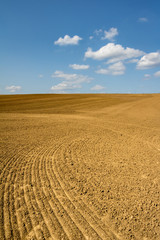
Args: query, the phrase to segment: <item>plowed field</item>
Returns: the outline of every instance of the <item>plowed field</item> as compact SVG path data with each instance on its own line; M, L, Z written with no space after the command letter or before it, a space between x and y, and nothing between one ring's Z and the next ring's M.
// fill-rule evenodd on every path
M78 240L82 239L93 240L101 239L108 240L128 240L132 239L143 240L160 240L160 94L146 95L89 94L61 95L47 94L49 95L22 95L0 96L0 239L25 239L29 240L49 239Z

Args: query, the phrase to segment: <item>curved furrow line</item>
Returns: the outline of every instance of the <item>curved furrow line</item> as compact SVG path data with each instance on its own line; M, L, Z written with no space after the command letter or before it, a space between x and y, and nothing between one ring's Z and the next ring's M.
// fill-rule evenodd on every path
M13 184L11 185L12 189L10 194L11 199L10 202L12 205L12 209L10 209L11 217L11 227L13 231L13 235L14 239L20 239L20 231L18 223L18 220L16 212L15 197L15 193L16 189L15 184L16 186L16 176L18 175L19 171L21 168L20 166L24 167L23 166L23 161L21 165L20 161L17 161L16 166L13 168L18 170L17 171L14 178ZM19 160L21 160L20 157Z
M31 184L31 185L30 189L26 191L26 197L28 197L28 201L31 203L29 209L30 207L30 212L32 217L33 223L34 221L33 229L27 236L27 240L29 237L33 232L34 231L37 237L38 240L41 235L42 239L47 238L45 239L50 239L52 234L50 232L47 225L47 219L46 214L42 213L44 212L44 208L43 210L42 207L44 204L42 199L41 198L41 193L39 193L39 186L37 189L37 182L39 182L39 178L37 176L37 170L39 166L39 160L37 163L37 159L40 154L41 154L41 150L39 149L38 148L31 158L33 160L33 164L31 166L31 170L30 175L31 173L31 180L30 178ZM38 157L37 154L38 150L39 152ZM41 203L42 200L42 205Z
M40 172L38 173L37 178L38 178L39 175L39 179L38 180L40 180L38 182L41 181L41 179L43 179L44 178L44 176L42 176L40 177ZM75 237L73 238L73 228L71 232L71 235L72 236L71 239L75 239ZM45 199L44 193L42 191L38 194L44 196ZM43 153L40 152L39 155L40 155L40 159L42 157ZM82 236L77 239L83 239ZM37 165L36 169L38 169L38 166L39 164ZM44 167L41 168L41 170L44 169ZM46 161L46 158L43 159ZM77 238L77 235L76 235L76 238ZM42 186L39 186L42 187ZM53 148L52 149L53 150ZM78 234L76 233L76 234ZM53 214L53 213L52 213ZM68 219L67 220L68 220ZM66 224L66 223L65 223ZM73 224L72 225L73 225ZM71 227L71 226L70 226ZM60 238L59 239L60 239Z
M12 155L9 154L9 157L8 154L9 152L10 154L13 150L13 149L12 147L8 147L7 145L7 152L6 150L2 157L0 158L1 160L1 167L0 178L0 182L2 181L4 174L4 173L8 167L12 162L13 157L15 157L17 153L14 154ZM14 151L16 152L16 150L14 150Z
M1 178L1 176L4 170L4 169L11 159L9 158L11 157L8 157L7 153L10 152L10 151L12 148L7 147L7 151L5 147L5 151L3 152L4 151L0 152L0 180ZM0 151L1 151L1 144L0 146ZM2 146L3 148L3 145Z
M43 179L44 177L45 176L41 174L41 171L44 170L40 168L42 159L45 151L43 147L36 155L35 158L32 170L32 176L33 190L36 202L36 203L41 210L41 214L44 222L47 227L48 233L49 233L47 238L48 240L50 236L53 239L68 239L68 238L63 230L61 225L58 220L49 203L43 189L44 188L46 183L45 182Z
M54 151L54 150L53 146L51 149L49 148L46 150L43 156L41 163L41 168L44 172L41 177L41 179L45 179L45 183L47 181L50 188L48 192L48 188L45 188L43 189L46 194L49 198L49 202L51 207L60 223L62 227L66 233L69 239L85 239L82 233L78 227L77 224L77 222L73 221L72 216L71 217L68 211L67 212L63 205L56 193L55 188L59 187L56 184L56 187L55 184L55 180L49 176L47 170L49 168L47 164L48 164L49 160L49 155L51 150ZM60 188L59 189L60 195L64 194L63 193ZM65 205L67 205L67 200L66 203Z
M12 236L17 239L20 239L20 235L24 237L27 231L25 224L25 220L25 215L28 210L24 211L24 207L26 206L26 201L25 203L23 194L24 195L22 190L23 182L23 177L19 177L24 175L24 171L23 173L25 162L24 157L26 158L29 153L35 148L33 147L29 151L24 154L22 150L18 152L17 157L14 154L14 162L13 160L11 161L9 170L7 169L6 168L7 174L8 174L7 179L3 179L5 183L3 185L3 193L1 197L1 206L2 216L3 222L2 220L0 235L1 233L1 239L4 239L6 234L8 235L6 236ZM19 229L23 229L23 234L20 233ZM7 230L6 232L4 229L5 227ZM30 225L29 222L26 226ZM32 225L28 228L31 229ZM3 175L6 175L5 171ZM20 209L22 206L22 210ZM26 222L28 222L28 219L27 220Z
M21 163L17 172L22 174L17 174L17 190L15 198L18 201L15 201L16 206L18 209L16 213L20 230L20 231L21 239L24 239L27 235L27 239L43 239L44 237L42 233L41 235L41 230L39 229L35 232L33 227L37 222L37 218L39 221L40 209L37 215L35 217L34 215L35 214L37 209L37 204L35 208L35 206L29 204L32 197L34 200L34 195L30 196L28 189L29 184L30 184L31 180L31 176L30 178L31 172L30 163L30 159L26 154L26 158L25 162L21 161ZM47 232L48 233L48 229L46 232L46 227L43 222L42 227L43 228L45 233ZM32 153L33 148L32 150L28 152L28 155ZM48 240L50 236L50 235L46 234L47 238ZM29 183L28 185L28 178L29 176ZM34 159L34 155L32 155L33 157ZM25 208L24 210L24 206L26 206ZM31 214L31 212L32 211L33 214ZM31 215L31 219L30 216L30 214ZM21 209L22 206L22 211ZM43 220L42 218L41 221ZM19 239L20 239L20 238L16 238Z
M52 176L56 177L58 180L60 187L61 188L62 188L69 201L69 202L73 204L77 214L83 219L83 223L81 227L84 232L85 229L86 233L86 236L90 237L92 239L111 239L107 233L107 236L103 230L104 229L98 229L97 225L95 228L95 221L93 224L93 220L91 216L86 212L87 207L85 208L81 208L83 207L79 204L81 203L77 203L77 199L73 196L70 195L66 187L67 186L59 175L55 169L55 156L57 151L51 154L52 158L54 161L53 163L51 160L51 164L49 169L53 170L53 172L51 172ZM86 230L85 227L85 226L87 226ZM90 232L88 231L90 228ZM63 177L64 179L64 176ZM81 210L82 209L84 210Z
M28 156L28 160L26 166L25 164L24 174L23 187L24 193L24 197L27 207L28 211L26 214L27 219L30 223L30 227L27 232L26 239L31 239L33 238L38 239L42 239L43 235L39 233L41 233L40 229L38 228L39 226L39 216L38 219L35 215L35 210L32 201L32 195L34 200L34 196L32 194L32 188L31 173L33 162L34 160L32 159L33 153L31 153L31 156ZM39 212L41 211L38 208ZM41 222L43 220L42 218Z
M44 205L44 201L45 197L42 192L39 192L40 187L37 187L37 182L41 181L39 174L37 179L34 179L35 175L36 177L36 172L39 167L40 162L39 160L41 155L43 155L43 149L37 149L37 151L33 153L29 161L28 166L26 166L25 183L24 185L25 193L24 195L27 200L28 204L29 214L31 217L33 228L26 237L26 239L31 239L34 233L38 239L50 239L52 234L52 239L56 239L54 231L55 230L53 226L52 225L52 229L51 234L46 223L51 220L49 218L47 215L42 214L41 209L42 205L45 206ZM36 192L34 191L38 192L39 201L42 201L42 204L40 202L40 205L38 205ZM54 223L55 225L57 221L54 217ZM38 164L35 166L33 165Z
M21 239L25 239L29 232L34 232L33 230L33 221L30 215L30 206L28 200L28 198L26 198L26 170L30 165L31 164L29 160L30 158L30 156L34 150L34 147L30 148L23 159L19 159L21 160L21 163L17 172L19 174L17 174L15 183L17 191L16 190L15 199L15 204L17 209L16 213L18 221L18 225L20 230ZM38 237L36 237L35 233L33 233L31 238L38 239ZM30 172L27 173L30 175Z
M13 147L11 147L8 149L6 150L8 150L6 155L7 155L5 159L7 159L7 161L5 161L5 166L3 168L2 172L0 174L0 182L6 177L4 176L8 174L7 173L10 169L13 163L16 162L17 155L19 155L23 153L23 151L28 149L29 145L26 146L21 149L19 149L19 146L15 146L17 147L14 146L14 151L13 152ZM8 154L9 151L9 157L8 157L7 153ZM14 162L12 161L15 160Z
M16 172L14 172L14 168L16 165L18 161L18 158L17 161L14 162L13 167L10 168L9 173L7 170L8 175L6 179L4 179L5 183L4 184L4 190L3 205L2 210L3 208L3 219L4 235L6 239L9 239L13 236L11 235L15 235L19 236L19 234L18 229L14 234L14 229L17 229L17 225L16 228L13 229L14 226L12 226L15 221L17 224L17 219L14 219L17 217L11 212L14 212L15 207L14 206L14 181L16 176Z
M108 226L101 221L93 212L89 207L88 204L85 203L81 197L75 198L76 195L77 197L77 193L74 189L72 185L70 185L70 184L63 174L63 171L58 163L59 162L56 158L55 160L55 166L57 169L56 171L59 176L60 181L63 186L64 189L72 189L72 191L67 191L67 193L68 197L74 201L76 206L83 216L87 219L90 224L96 231L101 237L103 239L119 239L109 228L109 226ZM60 155L59 158L61 158ZM82 159L81 163L83 161ZM53 164L52 167L53 169ZM68 171L70 171L69 169Z
M104 239L104 234L103 230L101 231L97 228L95 226L93 222L92 217L91 219L88 213L87 208L88 207L83 208L79 201L80 199L75 198L75 196L70 194L69 191L69 187L70 189L73 188L69 185L65 183L64 178L64 174L62 177L58 177L57 170L54 170L54 173L60 183L61 187L65 190L64 191L70 202L74 203L75 209L78 210L78 214L81 216L83 216L83 223L82 228L83 230L84 226L88 225L86 230L86 234L88 234L89 238L91 235L91 239L97 237L95 236L93 237L92 235L96 233L98 239ZM90 229L91 229L91 231L87 231ZM52 164L52 168L54 168L53 166ZM109 239L106 237L105 235L106 239ZM76 194L77 196L77 193Z
M31 219L29 214L28 203L25 197L25 187L24 183L25 175L25 167L27 164L27 160L29 153L27 153L25 158L23 162L22 160L22 167L19 171L19 173L17 177L17 183L16 181L17 189L17 199L16 204L17 202L17 208L18 208L16 212L17 214L19 225L20 232L21 238L22 239L26 237L28 233L29 232L30 232L32 228L33 228Z
M60 222L67 233L69 237L69 239L84 239L86 235L86 234L81 227L79 223L80 222L82 222L82 218L75 212L76 210L74 206L68 199L57 180L50 170L50 167L49 162L52 161L52 156L54 152L53 148L52 146L50 150L48 153L48 161L44 161L43 169L45 169L45 175L49 177L48 178L50 182L51 187L50 194L49 192L47 193L51 195L50 203L55 212L57 212L58 217ZM52 200L53 196L55 197L54 201Z
M3 213L3 218L4 224L3 222L4 226L3 226L4 228L4 239L11 239L12 235L10 214L9 203L9 189L10 183L6 183L5 185L4 192L4 198Z
M7 177L2 180L4 181L3 188L4 192L2 193L3 195L1 201L2 199L1 205L3 213L2 214L3 218L2 227L3 238L4 236L8 236L6 238L14 236L18 239L20 235L19 236L19 231L17 225L17 216L13 213L15 213L15 197L14 195L15 191L15 187L14 183L16 178L16 174L18 170L22 164L23 163L19 164L19 160L20 156L16 156L18 157L16 159L14 154L15 161L12 161L11 165L9 169L10 170L6 169L7 173ZM6 175L4 171L4 175Z
M14 167L17 169L16 173L17 171L16 177L14 183L14 197L15 211L17 219L19 229L19 233L22 239L30 232L32 228L32 224L31 219L29 213L28 205L26 200L25 197L24 191L25 191L24 187L25 169L25 165L26 167L28 163L28 157L34 149L34 147L33 147L29 149L28 150L24 155L23 153L24 157L20 156L17 162L17 166Z
M40 157L39 166L39 178L41 182L41 186L43 194L45 197L45 201L46 207L49 211L50 217L52 218L53 222L57 224L56 228L57 235L57 239L69 239L68 234L63 227L63 225L60 219L59 215L60 215L62 211L61 207L57 206L57 200L55 196L52 191L50 182L48 178L45 170L45 166L44 162L48 162L47 157L48 148L46 149L44 149L43 152ZM52 199L55 205L54 209L52 208L51 199ZM54 217L53 219L53 215L54 213ZM57 220L57 223L56 222Z

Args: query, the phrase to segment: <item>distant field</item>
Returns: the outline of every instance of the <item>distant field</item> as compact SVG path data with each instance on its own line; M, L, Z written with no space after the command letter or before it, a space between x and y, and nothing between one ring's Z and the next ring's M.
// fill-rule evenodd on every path
M35 95L0 95L0 112L6 112L29 113L74 113L77 111L91 110L95 110L110 106L115 105L126 102L134 101L146 97L150 97L150 95L138 95L116 94L61 94L37 94Z
M25 239L29 240L50 239L64 239L78 240L82 239L95 240L100 239L109 240L129 240L133 239L142 240L160 240L160 94L53 94L35 95L0 95L0 239Z

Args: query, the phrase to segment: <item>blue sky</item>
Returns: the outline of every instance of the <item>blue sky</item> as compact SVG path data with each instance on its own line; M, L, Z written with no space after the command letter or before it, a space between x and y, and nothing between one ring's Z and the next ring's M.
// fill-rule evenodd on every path
M0 2L0 94L31 93L141 93L160 93L160 33L159 29L160 23L160 0L154 0L91 0L80 1L74 0L6 0Z

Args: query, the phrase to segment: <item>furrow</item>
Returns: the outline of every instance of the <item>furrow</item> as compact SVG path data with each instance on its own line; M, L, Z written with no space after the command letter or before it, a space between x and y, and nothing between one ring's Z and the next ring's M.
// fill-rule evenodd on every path
M19 236L19 232L17 226L17 219L15 214L14 195L14 183L16 176L16 170L15 170L18 164L18 156L17 159L14 160L16 161L12 161L10 165L11 165L9 170L5 169L7 170L8 175L6 180L4 180L5 184L4 195L3 214L4 218L4 228L5 238L9 239L10 238L14 236L18 238ZM9 171L9 174L8 172ZM5 172L4 173L5 175Z
M29 223L29 227L28 232L26 237L27 239L35 237L37 239L39 239L39 235L38 233L40 230L38 232L34 229L39 225L39 222L35 216L35 213L31 199L32 185L31 176L31 172L33 163L32 154L31 152L30 155L27 156L27 160L28 160L24 170L24 184L23 182L24 190L24 196L27 207L28 212L26 214L27 219Z
M65 234L61 228L61 226L54 213L50 205L47 200L47 198L43 190L43 185L44 183L42 178L41 180L41 173L42 169L40 169L40 167L42 159L44 152L43 147L39 152L35 158L34 166L33 171L33 179L34 185L35 187L33 188L35 197L37 203L39 208L41 209L41 213L50 235L52 238L53 239L63 239L61 238L67 239L65 236ZM42 181L43 183L40 182Z
M84 215L84 213L83 211L80 213L79 207L77 207L74 200L68 196L66 189L65 191L65 186L62 181L60 177L58 175L55 170L55 155L57 151L57 150L51 153L51 155L50 168L49 166L48 171L52 177L53 180L52 181L53 183L54 181L58 188L56 191L58 195L59 193L59 198L62 199L64 207L68 210L66 211L72 212L72 217L83 233L86 238L95 239L101 239L101 237L91 225L90 222L85 219L83 215ZM59 151L59 148L58 149Z
M54 167L52 163L52 168L56 168L55 173L56 171L58 178L59 176L59 181L63 187L63 189L72 189L72 195L69 191L65 191L68 196L68 198L72 200L75 204L77 208L80 212L90 224L92 227L99 235L103 239L118 239L114 233L103 223L101 221L91 210L88 205L86 205L82 199L83 198L76 198L74 197L78 195L77 194L67 180L63 174L63 170L60 167L60 165L58 159L61 159L62 156L58 156L58 157L54 159ZM81 164L83 161L82 159ZM67 168L67 165L66 166Z
M57 188L57 184L56 180L52 177L51 178L47 170L48 169L50 168L49 164L48 164L50 160L50 156L49 155L51 150L53 151L53 148L52 148L45 157L43 160L42 164L43 164L41 169L45 170L44 175L47 179L48 183L51 187L50 186L50 191L48 191L48 188L45 188L46 195L49 196L50 200L49 199L50 204L58 219L62 227L65 231L70 239L76 239L74 238L80 239L84 239L83 233L81 231L77 225L77 222L74 221L72 216L71 215L67 210L68 202L67 204L67 200L64 205L61 200L56 193L55 189ZM64 195L64 193L59 187L59 192L60 196ZM64 200L66 197L67 196L63 196ZM40 178L43 179L43 177ZM64 207L65 204L65 209Z
M12 236L16 238L20 238L19 232L17 224L17 217L15 213L15 188L14 184L17 174L18 168L19 170L21 165L22 167L22 161L19 162L19 156L23 150L21 150L17 152L17 156L16 154L12 155L10 154L9 162L6 165L1 175L2 180L1 191L2 189L1 202L1 215L2 219L1 224L1 231L0 229L1 235L1 239L4 239L6 235L11 237Z

